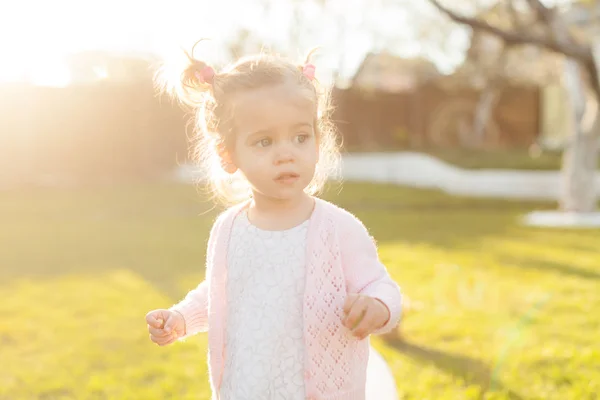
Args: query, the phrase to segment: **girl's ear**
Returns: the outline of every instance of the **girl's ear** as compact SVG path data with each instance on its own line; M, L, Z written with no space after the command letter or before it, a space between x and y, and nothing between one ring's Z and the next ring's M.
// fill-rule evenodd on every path
M219 145L218 152L221 162L221 166L226 173L232 174L236 172L238 168L237 167L233 161L233 160L230 154L227 150L220 146Z

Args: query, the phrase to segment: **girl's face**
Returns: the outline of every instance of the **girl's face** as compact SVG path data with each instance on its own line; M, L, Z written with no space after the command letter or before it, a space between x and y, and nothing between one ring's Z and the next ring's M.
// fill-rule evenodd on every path
M236 135L231 156L233 163L243 174L249 182L255 194L274 200L291 200L302 194L313 178L318 158L318 139L315 133L315 118L316 112L314 104L300 95L298 87L291 85L279 85L244 92L237 95L234 104L234 123Z

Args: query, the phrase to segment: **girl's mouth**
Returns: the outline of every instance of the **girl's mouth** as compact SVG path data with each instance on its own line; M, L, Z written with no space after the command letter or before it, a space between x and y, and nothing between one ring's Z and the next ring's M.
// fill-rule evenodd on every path
M286 184L290 184L294 183L299 179L299 175L295 173L283 173L278 175L275 179L276 182Z

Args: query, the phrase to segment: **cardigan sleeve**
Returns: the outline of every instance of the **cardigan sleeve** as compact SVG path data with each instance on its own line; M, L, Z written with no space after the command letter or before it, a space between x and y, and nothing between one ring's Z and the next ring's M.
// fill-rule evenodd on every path
M210 276L210 272L214 258L217 232L219 228L221 217L214 224L210 233L207 247L205 279L194 289L188 292L184 299L170 308L170 310L178 312L183 316L185 323L185 334L181 339L194 335L200 332L204 332L208 331L208 313L209 291L209 284L206 277Z
M200 332L206 332L208 329L208 284L205 278L195 289L194 289L189 292L182 301L170 308L170 310L178 312L183 316L185 323L185 335L179 339L182 339L194 335Z
M391 331L398 324L401 314L401 294L399 286L390 276L386 268L380 261L374 239L370 235L362 222L352 215L348 213L341 228L341 233L339 234L341 254L348 293L354 293L366 295L377 299L387 306L390 313L390 319L373 334L383 334Z

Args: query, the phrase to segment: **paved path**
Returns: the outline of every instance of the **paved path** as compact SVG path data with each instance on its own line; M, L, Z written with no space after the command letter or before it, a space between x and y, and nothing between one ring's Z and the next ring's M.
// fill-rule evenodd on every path
M562 183L560 171L534 171L494 169L472 170L458 168L425 154L406 152L405 153L377 154L354 154L344 158L343 173L344 180L359 180L392 183L415 187L439 189L450 194L461 195L473 197L486 197L541 200L559 200ZM598 174L596 187L600 194L600 174Z
M367 371L366 400L398 400L399 398L397 393L395 380L389 367L381 355L371 346L371 351Z

